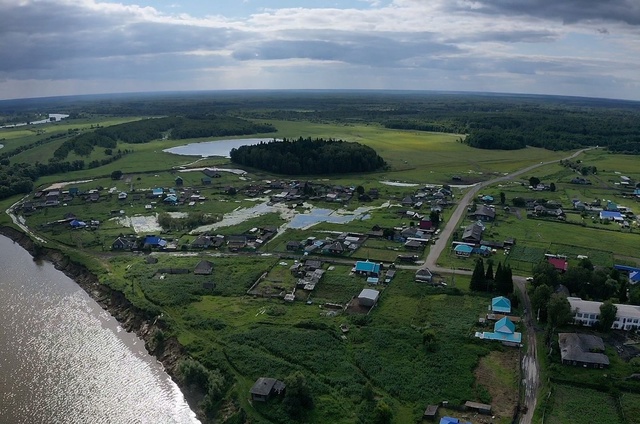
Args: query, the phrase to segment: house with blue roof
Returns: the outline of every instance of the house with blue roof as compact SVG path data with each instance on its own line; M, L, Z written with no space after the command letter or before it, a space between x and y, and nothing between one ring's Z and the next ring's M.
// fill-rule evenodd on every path
M509 299L503 296L501 296L492 298L491 309L492 313L507 314L511 314L511 303Z
M155 236L148 236L146 237L145 237L142 244L143 244L143 248L162 248L166 247L167 243L167 241L159 237Z
M600 220L613 221L623 221L624 219L621 213L617 211L604 211L604 210L600 212L599 216Z
M633 195L640 197L640 188L636 189L635 189L633 193Z
M473 252L473 247L468 245L462 244L458 244L454 249L454 251L457 256L464 257L469 257Z
M177 203L178 199L176 195L174 194L169 194L163 201L163 202L168 203L173 203L173 204Z
M520 345L522 338L522 334L515 331L515 325L508 317L504 317L495 323L493 332L476 332L475 336L482 339L495 340L503 342L503 344L512 345Z
M463 421L457 418L454 418L446 416L441 418L439 424L472 424L471 422Z
M154 188L152 191L153 196L162 196L164 192L163 189L158 187L159 188Z
M628 273L629 281L630 284L636 284L640 283L640 268L622 265L614 265L614 269Z
M87 226L87 225L85 222L75 219L70 222L70 226L73 228L83 228Z
M368 261L357 261L353 269L353 272L370 277L379 277L381 270L381 265L382 264Z

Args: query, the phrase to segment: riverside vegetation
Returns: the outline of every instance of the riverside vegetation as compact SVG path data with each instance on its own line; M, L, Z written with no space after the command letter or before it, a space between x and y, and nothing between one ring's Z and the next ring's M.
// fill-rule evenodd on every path
M508 353L503 348L472 337L492 295L471 289L469 276L444 275L449 288L435 288L414 282L414 269L398 269L393 281L382 288L379 304L367 315L337 313L318 307L324 303L345 303L367 286L366 281L349 273L355 259L391 262L402 252L394 242L371 240L351 255L333 260L309 302L285 303L280 299L246 293L262 275L273 289L296 286L288 268L301 257L286 250L286 242L327 236L328 232L367 232L374 227L393 228L409 222L398 214L400 201L415 188L385 183L398 181L408 184L471 184L536 163L559 159L567 154L553 150L588 144L606 145L603 134L590 132L593 114L615 126L619 117L636 116L635 103L584 100L585 105L568 104L559 99L502 99L489 96L403 95L374 93L312 94L272 93L261 95L236 94L217 100L205 96L125 99L110 105L62 98L57 107L71 115L68 120L31 128L0 130L3 210L26 194L60 181L86 181L71 184L80 191L98 190L101 199L96 203L72 199L64 206L25 213L26 225L51 248L59 249L97 274L101 283L121 293L148 318L158 324L153 340L157 346L176 338L187 353L176 374L186 391L194 391L202 419L229 422L416 422L427 405L445 401L457 406L468 400L497 403L505 382L517 380L517 363L507 367L507 377L491 380L491 372L475 373L481 358ZM201 172L176 172L201 167L233 168L239 165L222 158L186 158L164 153L164 149L205 137L252 134L279 139L317 138L355 141L379 154L367 173L330 175L317 171L300 179L313 184L377 189L378 198L363 203L356 198L338 206L351 213L361 206L370 207L367 218L344 224L321 223L309 228L285 230L253 254L192 250L193 228L218 222L233 212L253 207L258 202L241 194L248 185L285 178L253 166L246 175L223 172L208 185L203 185ZM568 213L565 221L528 216L513 200L543 195L529 191L528 177L484 190L498 200L504 192L509 211L498 207L498 219L485 230L495 239L513 237L518 240L514 255L496 259L517 274L529 275L547 251L571 253L570 265L578 254L589 256L595 265L610 266L615 262L636 264L637 233L594 221L589 214ZM554 192L543 191L545 199L566 205L574 199L604 198L621 203L636 202L615 184L621 174L640 181L634 156L616 154L598 149L581 156L582 165L598 169L589 187L570 184L577 171L562 163L537 168L534 176L557 187ZM175 187L177 177L208 199L191 207L155 204L152 213L160 213L161 229L145 231L174 240L178 249L175 253L154 252L157 263L145 260L148 255L110 251L111 242L121 234L133 233L116 218L151 215L145 207L150 201L117 200L118 192L145 193L153 187ZM532 146L510 151L471 148L487 134L478 130L490 124L493 131L562 135L556 145L525 141ZM287 222L287 213L305 212L302 206L290 204L285 208L212 230L212 234L233 235L268 226L279 227ZM286 381L288 394L265 403L249 402L249 388L262 375ZM70 213L83 220L100 222L93 231L50 224ZM158 273L159 269L193 269L202 258L215 264L212 275ZM579 119L566 121L562 129L540 124L545 116L576 112L580 108ZM440 262L453 268L473 268L472 262L445 252ZM514 398L495 420L510 423L518 400ZM622 135L632 152L639 133L629 124ZM335 209L337 205L318 199L313 206ZM14 105L13 116L36 113ZM504 363L484 361L500 375ZM624 392L622 405L628 405L635 392ZM616 374L621 376L633 366L624 363ZM465 187L453 189L456 199L464 193ZM599 137L570 136L584 131ZM555 409L558 422L563 422L562 409ZM509 111L512 104L521 105L517 113ZM477 147L503 147L504 136L498 144ZM609 141L615 151L622 141ZM5 215L0 223L13 225ZM565 386L557 386L560 400Z

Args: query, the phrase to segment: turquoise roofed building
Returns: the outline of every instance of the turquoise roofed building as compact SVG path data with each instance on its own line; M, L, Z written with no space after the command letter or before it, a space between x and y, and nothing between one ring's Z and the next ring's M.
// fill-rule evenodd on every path
M511 314L511 303L509 299L503 296L501 296L492 298L491 309L492 313L507 314Z
M354 268L353 267L353 272L371 277L379 277L381 270L381 265L382 264L368 261L357 261Z
M507 344L520 344L522 340L522 334L515 331L515 325L508 317L504 317L494 324L494 332L476 332L475 336L482 339L497 340Z
M163 189L164 188L154 188L152 191L152 195L155 196L162 196L164 192Z
M458 244L454 249L454 251L457 256L468 257L473 253L473 247L468 245L462 244Z

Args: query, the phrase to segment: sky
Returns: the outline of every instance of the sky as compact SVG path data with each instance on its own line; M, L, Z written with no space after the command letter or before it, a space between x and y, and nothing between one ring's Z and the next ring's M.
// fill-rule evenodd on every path
M564 95L640 100L640 0L192 0L188 1L172 0L0 0L0 99L86 94L194 90L267 89L373 89L467 91Z

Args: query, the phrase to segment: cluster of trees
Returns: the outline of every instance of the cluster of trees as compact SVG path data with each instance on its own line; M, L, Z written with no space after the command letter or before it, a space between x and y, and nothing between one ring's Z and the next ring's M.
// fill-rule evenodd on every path
M450 123L441 122L433 123L415 120L391 120L384 123L384 127L391 129L412 130L432 132L437 132L459 134L465 132L465 129L463 125L457 125Z
M208 369L200 362L192 359L188 359L180 362L178 366L178 373L184 383L190 390L198 392L202 394L201 406L208 417L214 417L217 411L219 403L227 388L227 383L224 374L218 369Z
M493 264L493 260L489 259L487 262L487 267L485 272L484 262L482 258L477 258L470 282L470 289L474 291L480 291L493 293L497 293L504 296L510 296L513 292L513 275L510 266L499 263L494 275Z
M81 170L86 168L90 169L99 167L115 161L132 151L126 149L120 150L105 159L92 161L87 164L83 160L65 161L58 161L52 160L47 163L34 162L34 164L24 163L18 163L10 164L9 159L4 159L0 160L0 200L7 198L14 195L28 193L33 190L34 182L41 176L51 175L76 171Z
M563 274L559 274L552 265L545 260L534 267L532 287L536 289L541 286L547 286L552 290L560 284L567 288L570 293L585 299L590 299L598 301L614 300L615 302L640 304L640 289L633 288L630 292L627 278L615 269L595 268L589 258L580 259L578 266L571 267Z
M96 146L112 149L116 147L118 142L131 143L135 144L148 142L165 137L176 139L222 136L230 136L274 132L275 128L269 124L259 124L240 118L210 115L197 115L199 116L154 118L98 128L91 132L80 134L65 142L53 154L58 160L66 158L69 153L73 152L81 156L88 156Z
M281 141L264 142L259 144L232 149L230 156L232 161L238 164L260 169L277 174L296 175L326 174L371 172L385 167L387 163L371 148L362 144L330 139L314 139L301 137L297 140L285 139Z
M211 215L200 212L186 214L188 215L183 218L174 218L168 213L162 213L158 215L158 222L161 227L166 230L190 230L200 226L210 224L215 222L215 218Z
M565 167L573 169L575 171L580 172L581 175L586 176L592 174L597 174L597 166L587 166L583 164L581 160L571 161L573 160L560 160L560 164Z

